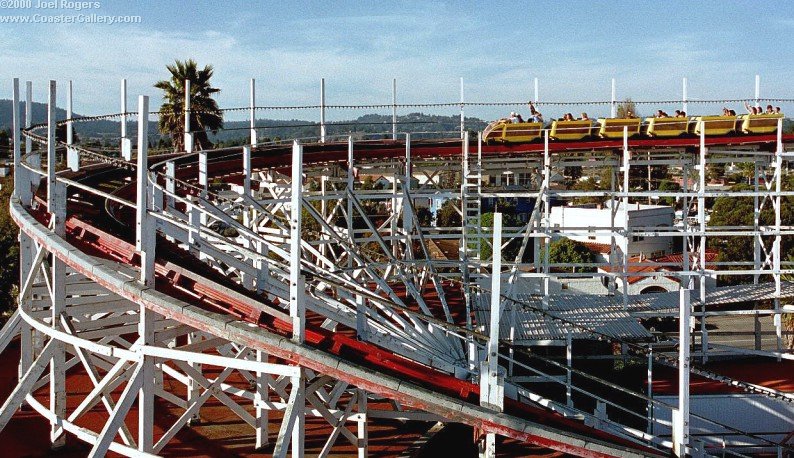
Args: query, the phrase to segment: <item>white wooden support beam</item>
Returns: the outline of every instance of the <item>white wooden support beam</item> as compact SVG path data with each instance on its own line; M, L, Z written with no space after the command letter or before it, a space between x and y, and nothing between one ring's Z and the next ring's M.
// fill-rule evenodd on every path
M287 454L287 449L291 445L292 457L298 458L302 458L304 453L305 401L305 380L303 375L290 377L292 387L289 397L287 407L284 412L282 422L274 449L273 454L273 458L285 458Z
M699 242L699 263L698 267L699 273L699 297L704 315L701 320L701 359L703 364L708 363L708 336L706 312L707 303L706 278L706 246L707 242L706 231L706 215L705 211L706 203L705 193L707 168L706 161L707 149L705 143L705 128L701 132L699 146L699 163L698 167L699 171L698 197L698 216L699 230L701 234Z
M687 79L688 78L684 77L682 83L682 109L685 113L689 114L688 105L688 93L687 95L688 88L688 84Z
M325 143L327 134L326 127L326 106L325 83L325 79L321 77L320 86L320 142Z
M107 453L111 444L126 416L133 404L137 396L143 381L142 366L138 365L135 369L133 374L122 393L116 407L97 438L97 440L88 456L91 458L104 457ZM139 448L144 441L139 438ZM139 411L139 418L141 418Z
M676 456L682 457L687 456L687 449L690 440L689 433L689 414L690 404L689 394L690 372L690 330L691 308L691 288L681 288L679 294L679 350L678 373L678 408L673 411L673 451Z
M67 87L67 94L66 116L68 121L66 125L67 129L66 135L67 151L67 166L73 171L79 171L80 165L80 156L79 151L72 147L74 143L74 128L72 119L73 115L73 88L72 81L69 79Z
M120 147L121 157L127 161L132 161L132 141L128 136L127 127L128 129L127 120L127 79L121 79L120 88L120 110L121 114L120 127Z
M152 452L154 444L153 430L154 416L155 368L154 358L143 353L139 362L140 378L138 396L138 450L142 452ZM140 304L139 309L139 316L138 331L142 346L151 346L155 344L155 313ZM128 383L132 385L135 377Z
M62 341L54 340L52 357L50 361L50 376L49 380L50 394L49 406L51 411L60 419L66 419L65 354L65 345ZM52 263L51 276L52 294L51 317L53 329L60 330L60 321L59 316L65 311L65 283L66 265L55 256ZM52 424L50 435L51 442L53 449L57 449L65 445L65 436L61 424Z
M184 105L183 109L184 117L184 150L187 154L194 152L194 136L191 130L191 119L190 121L191 113L191 80L185 80L184 85Z
M544 246L542 263L543 283L543 290L542 305L543 309L548 309L549 305L550 286L549 263L549 249L552 238L551 229L550 206L551 202L548 193L544 193L542 197L544 214L543 219L543 224L544 236L543 242ZM551 176L551 157L549 147L549 130L544 130L544 148L543 157L544 163L543 172L544 188L548 189L550 184Z
M20 114L20 98L19 79L14 77L13 82L12 105L12 122L13 128L12 134L13 150L14 172L14 195L20 198L23 205L29 205L32 197L29 180L26 169L21 166L22 159L21 150L21 138L22 122Z
M397 85L396 78L393 78L392 87L392 140L397 141Z
M464 140L465 126L465 114L464 110L465 106L464 97L464 82L463 77L460 77L460 138Z
M773 205L775 212L775 236L773 244L773 276L775 287L774 308L776 312L780 312L781 308L781 295L782 291L781 276L782 237L780 233L781 229L782 219L781 214L783 202L781 197L782 185L783 163L784 146L783 139L783 119L778 119L775 156L774 160L775 192ZM777 360L781 361L781 351L783 347L782 330L782 314L776 313L773 317L773 321L776 333L776 340Z
M33 98L32 85L32 81L27 81L26 84L25 120L25 127L28 128L32 126ZM41 164L41 154L34 154L33 149L33 143L31 137L25 137L25 152L28 156L27 161L33 168L40 168ZM29 172L30 184L31 186L38 187L40 180L40 176ZM23 205L30 205L30 201L26 201L22 200Z
M201 395L201 385L195 377L189 377L186 389L186 399L189 405L197 402ZM188 345L194 345L203 341L201 333L197 332L189 332L187 336ZM199 424L201 421L201 416L200 407L196 407L188 420L188 425ZM189 361L188 365L192 368L199 374L203 375L202 365L193 361Z
M536 105L539 100L539 78L535 76L534 81L534 101Z
M482 362L480 368L480 405L501 413L504 406L504 376L499 365L499 351L498 347L499 341L500 321L502 313L501 300L501 264L502 232L502 213L496 212L493 217L493 249L491 279L490 319L486 361ZM485 439L484 447L481 448L480 456L486 458L495 457L495 434L487 433Z
M405 133L405 167L404 171L405 175L404 188L407 193L411 192L413 172L413 166L411 154L411 137L410 133ZM406 243L407 245L406 250L410 252L412 245L412 241L409 235L413 228L414 224L414 215L412 211L413 204L407 202L402 204L403 210L403 230L406 234Z
M60 419L66 418L65 357L65 344L57 339L53 345L53 351L50 363L50 376L49 380L50 392L50 411ZM55 330L61 330L60 317L66 310L66 275L67 265L59 258L53 255L49 273L51 277L49 282L51 303L50 310L51 327ZM61 237L65 237L66 201L66 186L62 183L54 181L52 187L51 199L49 202L52 219L52 228L54 233ZM52 424L50 437L53 450L65 446L65 437L63 428L61 424Z
M56 136L55 132L56 126L55 122L56 104L56 81L50 79L49 83L47 121L47 199L48 211L52 214L52 208L53 196L56 179L56 168L57 164L56 151Z
M357 409L359 414L357 422L357 436L358 440L357 449L357 454L358 458L367 458L368 454L368 430L367 426L368 416L368 410L367 395L366 391L359 389L357 392Z
M610 117L614 118L617 116L617 112L616 89L616 82L615 78L611 78L611 108Z
M251 181L252 171L251 158L252 146L243 146L242 151L242 158L243 162L242 166L243 170L243 192L245 196L251 196Z
M252 78L250 81L250 88L249 111L250 135L250 143L251 147L255 147L258 142L256 126L256 116L255 112L256 102L255 83L255 79Z
M148 169L148 128L149 100L148 96L140 95L138 105L138 147L136 189L136 249L140 254L141 261L140 282L148 286L154 286L154 266L156 242L156 236L154 222L149 214L151 203Z
M623 208L622 210L623 218L622 236L621 241L622 261L623 288L622 293L624 310L628 308L628 283L629 261L630 256L629 251L629 199L627 194L630 190L630 177L631 155L628 143L628 127L624 127L623 139L622 172L623 174L622 187L623 196L621 200ZM615 204L614 199L611 203Z
M30 205L32 197L30 189L30 180L26 170L21 165L21 136L22 122L20 114L20 96L19 79L14 77L12 96L12 131L14 174L14 195L24 205ZM31 341L31 329L23 319L17 326L21 341L21 350L18 374L20 379L30 366L32 362ZM20 231L20 284L23 285L30 270L31 272L33 260L32 240L24 231ZM29 298L19 296L20 308L28 309Z
M269 386L268 382L269 378L267 373L258 371L256 374L256 389L254 402L255 410L256 428L255 426L256 442L255 447L257 450L269 445L268 424L269 409L265 405L269 400ZM267 363L268 359L268 353L257 349L256 354L256 361Z
M572 335L569 331L566 335L566 362L567 366L566 373L566 405L569 407L573 407L572 392L572 370L571 372L573 355L572 348Z
M301 272L302 213L303 175L303 147L295 140L292 150L292 168L290 212L290 315L292 319L293 331L293 340L297 342L303 342L304 338L305 322L305 280Z

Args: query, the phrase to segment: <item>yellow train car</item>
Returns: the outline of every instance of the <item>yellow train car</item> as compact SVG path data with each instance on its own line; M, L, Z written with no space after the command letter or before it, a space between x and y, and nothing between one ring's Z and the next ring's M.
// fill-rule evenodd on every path
M614 139L623 138L624 132L624 128L628 128L628 136L639 134L641 129L642 119L638 118L600 118L598 122L600 126L599 128L598 135L603 138Z
M767 134L776 132L779 122L778 120L783 118L783 114L758 114L756 115L748 114L740 117L741 121L741 132L749 134Z
M550 134L551 138L559 140L580 140L590 136L592 132L593 125L591 120L578 120L568 121L556 120L552 122Z
M650 117L645 119L646 123L645 132L648 136L655 137L676 137L685 134L689 132L689 118L685 117L679 117L657 118Z
M508 121L501 120L490 123L483 132L483 141L488 142L529 142L541 138L544 125L538 122L522 123L512 123Z
M726 135L736 131L736 127L737 117L733 116L728 116L714 115L712 116L699 116L694 118L694 134L699 135L703 132L706 135Z

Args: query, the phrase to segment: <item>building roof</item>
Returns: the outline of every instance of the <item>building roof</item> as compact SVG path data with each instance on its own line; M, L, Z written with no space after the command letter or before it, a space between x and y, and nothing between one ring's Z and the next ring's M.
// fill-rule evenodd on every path
M588 248L592 252L596 254L610 254L612 249L612 245L603 243L591 242L578 242L580 243Z
M652 258L648 258L643 255L633 256L629 258L628 273L650 273L677 272L683 270L683 253L675 253ZM716 261L718 256L718 251L707 250L705 258L707 267ZM628 276L628 284L634 284L648 278L648 275L636 275L634 276ZM613 269L612 266L603 266L599 270L606 272L622 272L624 266L620 265ZM695 259L700 253L689 253L690 263L694 263ZM640 265L631 265L633 264L642 264Z

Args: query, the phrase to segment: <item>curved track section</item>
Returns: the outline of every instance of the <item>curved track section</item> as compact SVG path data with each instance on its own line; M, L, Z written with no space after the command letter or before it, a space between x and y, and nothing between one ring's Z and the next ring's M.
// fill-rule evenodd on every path
M522 299L514 290L520 262L501 264L501 244L494 242L494 259L481 256L480 246L492 238L479 225L482 197L493 197L481 190L483 170L542 170L543 184L520 195L535 202L530 222L514 236L526 249L534 223L547 208L552 155L580 162L594 156L615 167L630 160L629 148L691 163L699 148L733 148L781 159L769 146L784 144L781 135L622 140L494 145L456 140L353 141L264 145L149 157L145 141L139 141L137 163L107 157L73 145L64 145L80 171L55 173L57 148L31 128L25 134L48 148L46 156L32 150L23 158L17 149L17 192L10 211L21 232L23 273L19 312L0 335L3 347L11 336L21 335L20 382L0 411L0 430L24 401L52 422L53 444L62 444L65 431L93 445L92 456L114 451L125 455L160 454L183 427L200 420L202 404L214 397L254 429L257 447L271 447L274 456L304 455L306 416L322 418L331 430L318 454L325 457L341 439L350 442L362 457L367 454L367 424L378 419L461 422L481 433L487 451L494 434L580 456L662 456L676 446L667 436L653 434L652 410L676 408L519 344L499 332L484 333L487 323L473 308L491 294L505 304L517 304L570 333L627 344L644 358L646 331L639 329L626 292L623 311L614 319L631 329L598 328L585 318ZM419 222L418 201L430 198L460 198L463 222L456 228L428 228ZM67 412L65 375L78 369L86 372L95 387ZM156 434L152 428L157 402L176 405L183 413L171 426ZM460 258L445 262L429 252L435 240L458 239ZM692 414L701 422L776 447L776 441ZM82 415L100 404L107 415L100 431L81 423ZM362 188L358 175L392 177L387 189ZM274 443L270 442L268 420L281 420ZM47 384L51 392L48 407L35 394ZM503 296L492 270L508 279ZM449 172L457 173L459 184L442 185ZM790 396L769 389L764 394L786 401ZM183 388L169 391L163 380L175 382ZM629 190L610 195L628 202ZM137 404L137 427L128 419ZM628 268L611 277L628 279ZM138 138L149 138L142 123ZM149 119L143 103L139 119ZM542 275L551 277L547 259ZM694 198L706 199L702 187Z

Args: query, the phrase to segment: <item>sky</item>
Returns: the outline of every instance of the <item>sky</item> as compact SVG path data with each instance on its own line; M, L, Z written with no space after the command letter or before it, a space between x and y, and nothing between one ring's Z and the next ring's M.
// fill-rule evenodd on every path
M391 104L393 78L397 78L397 103L435 103L460 101L460 81L463 77L464 99L470 102L526 101L534 97L534 78L538 78L540 101L603 101L611 98L611 78L615 78L618 99L651 100L679 100L682 96L682 78L688 78L688 99L726 99L754 97L756 74L760 75L761 97L794 98L791 36L794 31L794 2L782 1L581 1L449 2L413 1L146 1L99 0L78 11L76 2L56 0L55 8L37 7L41 0L30 0L32 8L12 8L14 1L0 2L0 98L10 98L12 77L34 81L34 99L43 102L46 80L56 79L62 89L68 79L73 81L75 112L92 115L119 111L119 79L127 78L131 104L137 94L151 95L154 108L161 102L153 83L168 76L165 66L177 59L192 58L215 67L214 85L222 89L217 99L222 107L248 106L249 79L257 80L257 106L312 105L319 103L320 78L325 78L327 104ZM140 23L4 24L2 16L93 15L140 15ZM494 117L519 107L467 107L467 116ZM260 112L258 117L317 118L317 112L291 110L287 112ZM346 119L371 110L331 110L328 119ZM690 105L690 113L719 111L720 107ZM579 109L548 106L546 116ZM434 111L455 114L457 107Z

